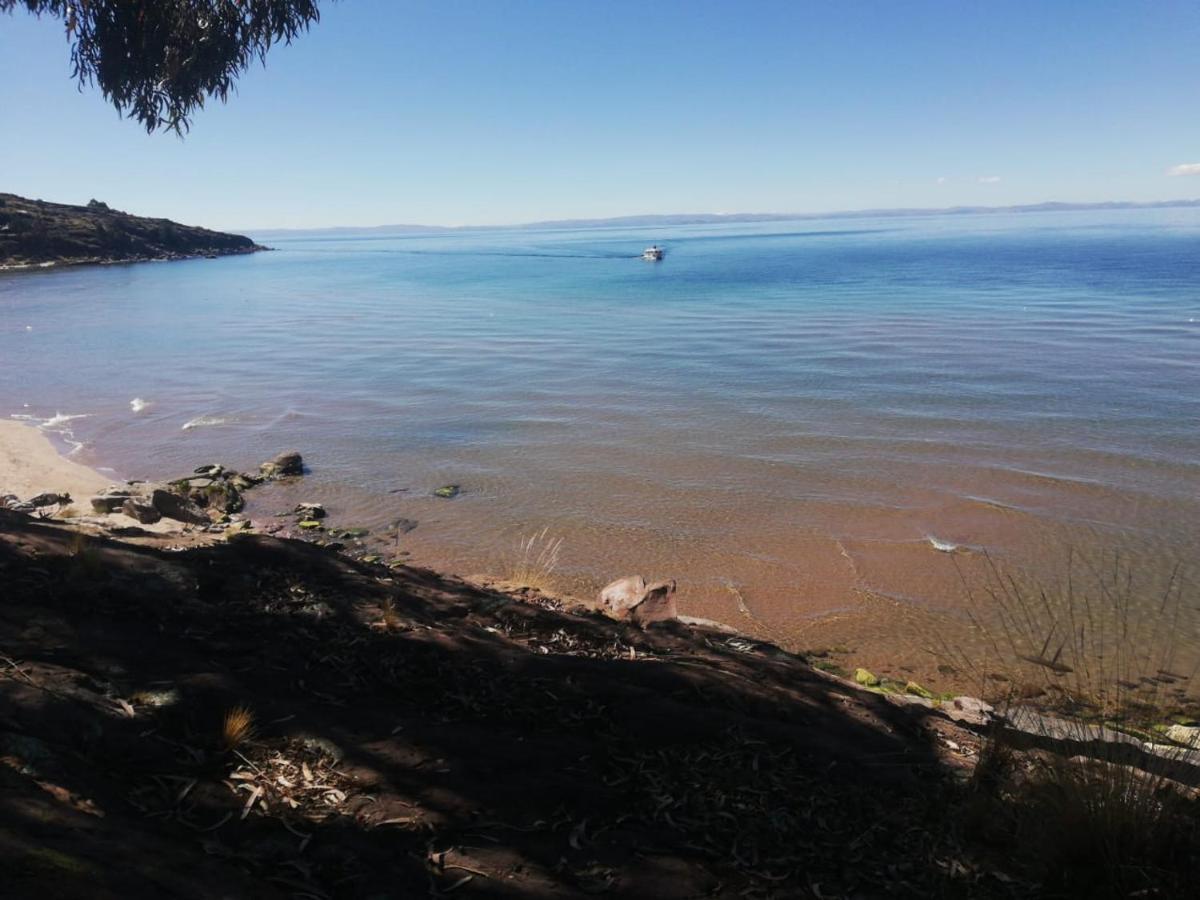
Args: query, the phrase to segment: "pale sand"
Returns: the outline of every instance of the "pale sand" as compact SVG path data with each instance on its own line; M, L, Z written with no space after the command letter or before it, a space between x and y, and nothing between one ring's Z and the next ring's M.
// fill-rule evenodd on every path
M47 436L35 427L18 422L0 420L0 494L14 494L24 501L41 492L69 493L82 510L90 509L88 499L112 483L112 479L60 455Z
M73 502L66 511L72 522L84 525L97 525L104 528L135 527L156 534L172 534L184 528L183 524L165 518L154 524L140 524L134 519L123 514L94 515L89 499L114 483L114 479L62 456L44 433L33 426L14 421L0 420L0 495L13 494L22 500L27 500L41 492L69 493Z

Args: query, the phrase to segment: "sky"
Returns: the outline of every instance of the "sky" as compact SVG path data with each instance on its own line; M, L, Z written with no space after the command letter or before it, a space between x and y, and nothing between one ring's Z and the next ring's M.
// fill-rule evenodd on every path
M236 94L197 113L188 136L152 134L119 115L92 86L80 89L70 76L68 46L59 20L0 14L0 190L64 203L101 199L120 209L218 228L238 229L396 224L492 224L652 213L814 212L874 208L1200 198L1200 5L1190 0L1068 0L1017 2L685 0L650 3L615 0L324 0L321 22L291 46L278 47L241 77Z

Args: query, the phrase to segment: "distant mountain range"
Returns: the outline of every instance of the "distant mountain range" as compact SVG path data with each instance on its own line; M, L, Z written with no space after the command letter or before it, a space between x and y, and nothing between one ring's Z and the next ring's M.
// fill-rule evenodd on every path
M658 227L690 225L812 220L1021 213L1064 211L1182 208L1200 207L1200 198L1152 202L1133 202L1115 201L1091 203L1048 202L1034 204L995 207L983 206L960 206L945 208L904 208L872 209L815 213L760 213L636 215L615 217L551 220L503 226L430 226L411 224L368 226L346 226L306 229L245 229L261 239L319 233L348 235L442 233L447 232L527 229L536 230L636 227Z
M29 199L12 194L0 193L0 268L19 268L41 266L170 259L248 253L263 249L248 237L179 224L168 219L140 217L111 208L95 199L85 206L69 205Z

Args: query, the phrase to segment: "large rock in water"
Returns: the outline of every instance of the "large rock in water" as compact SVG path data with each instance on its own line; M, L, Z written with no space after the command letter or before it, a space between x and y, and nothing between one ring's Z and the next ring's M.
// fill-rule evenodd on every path
M644 627L654 622L672 620L679 617L675 599L676 583L672 579L648 584L642 575L620 578L606 586L600 593L600 603L607 614L619 620L630 620Z
M303 461L300 453L295 451L289 451L280 454L268 461L260 465L260 471L265 477L273 478L303 475Z

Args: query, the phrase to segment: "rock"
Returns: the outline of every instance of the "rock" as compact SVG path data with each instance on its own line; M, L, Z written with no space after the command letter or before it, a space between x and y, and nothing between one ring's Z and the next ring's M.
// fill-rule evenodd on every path
M312 520L325 518L327 514L322 504L316 503L305 502L297 505L294 512L303 519Z
M120 511L126 499L132 496L132 492L126 489L110 488L104 494L94 497L90 501L93 511L99 514L110 514Z
M197 475L207 476L211 478L218 478L225 474L225 469L222 465L216 464L210 464L197 467L193 472Z
M600 603L606 612L613 617L619 619L624 619L634 607L644 599L647 586L644 577L640 576L629 576L614 581L603 588L599 596Z
M366 536L370 533L369 529L360 527L355 527L353 528L344 529L337 533L337 536L346 538L355 539L361 538Z
M157 510L149 498L141 497L127 497L120 508L123 513L143 524L152 524L157 522L162 518L162 514Z
M264 479L260 477L244 473L234 473L231 475L227 476L229 483L239 490L244 491L262 483Z
M372 555L365 555L360 558L360 561L367 564L372 564L379 563L382 558L378 555L370 554Z
M619 579L606 586L600 593L600 603L608 615L619 620L630 619L642 625L678 617L674 596L677 584L672 580L648 584L641 575Z
M942 705L942 710L952 719L967 724L980 726L989 724L995 716L995 711L993 706L980 699L968 696L958 696Z
M434 496L445 499L452 499L458 496L461 492L460 486L456 484L441 486L433 491Z
M35 508L40 508L57 505L64 505L71 503L71 498L69 494L65 493L60 494L51 492L47 492L36 495L27 502Z
M906 683L904 689L904 693L910 695L927 699L933 699L934 695L930 691L919 684L911 680Z
M1175 724L1167 728L1164 735L1171 740L1190 747L1200 749L1200 727L1187 726L1179 724Z
M856 669L854 676L855 682L866 687L877 687L880 683L879 679L870 671L860 667Z
M170 482L169 487L175 493L206 512L214 519L226 514L238 512L244 508L245 502L239 491L231 481L218 478L200 477L192 477Z
M260 472L267 478L276 478L303 475L303 461L300 453L295 451L287 451L260 465Z
M320 521L313 519L298 521L298 528L305 530L321 530L323 527Z
M203 510L188 498L169 490L162 488L154 488L150 494L150 501L155 510L163 517L191 524L207 524L210 520Z
M645 599L633 608L630 615L631 620L643 628L653 623L674 620L679 616L675 596L676 585L673 580L650 585L647 589Z

